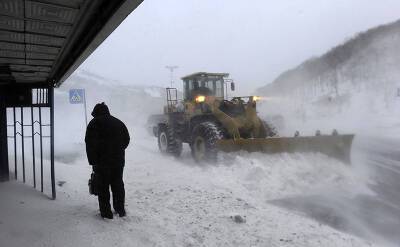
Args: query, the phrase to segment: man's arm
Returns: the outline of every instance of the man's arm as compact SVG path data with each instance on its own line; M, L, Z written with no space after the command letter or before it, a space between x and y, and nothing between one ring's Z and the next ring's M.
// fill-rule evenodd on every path
M95 122L92 120L87 127L86 131L85 140L86 146L86 150L88 161L90 165L94 166L98 164L98 151L99 137L98 130L97 130Z
M124 144L123 148L126 149L128 146L130 142L130 137L129 132L125 124L123 124L123 142L124 140L123 146Z

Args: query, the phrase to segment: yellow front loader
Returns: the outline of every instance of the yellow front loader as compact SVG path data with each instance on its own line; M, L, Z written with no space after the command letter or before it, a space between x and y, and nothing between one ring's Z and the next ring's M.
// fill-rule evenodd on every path
M354 135L339 135L336 130L330 135L320 135L318 131L316 136L309 136L279 137L274 128L265 121L260 119L256 110L259 97L255 96L241 97L235 97L228 99L227 94L229 81L231 90L234 90L234 83L226 78L230 75L223 73L213 73L199 72L182 78L184 85L184 96L182 101L178 101L178 93L176 88L167 88L167 104L164 108L164 114L152 118L157 120L152 127L153 133L157 137L159 149L163 153L179 156L182 151L182 143L189 143L193 157L197 161L216 161L218 151L231 152L243 150L250 152L278 153L285 152L291 153L298 152L319 152L346 162L350 162L350 150Z

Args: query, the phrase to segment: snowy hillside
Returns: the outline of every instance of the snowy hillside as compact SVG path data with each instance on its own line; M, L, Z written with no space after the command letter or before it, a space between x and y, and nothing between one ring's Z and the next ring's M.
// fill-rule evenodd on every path
M320 57L310 59L296 68L286 71L271 83L257 90L257 94L265 96L258 106L260 114L275 125L282 136L292 136L297 129L301 135L314 135L318 129L324 134L330 134L334 128L341 133L350 133L355 134L351 152L354 175L364 174L369 178L368 187L377 194L371 196L357 195L349 200L329 194L323 200L314 197L308 198L308 202L303 204L302 200L282 200L285 207L299 209L309 215L342 215L344 220L335 221L339 225L355 229L375 238L385 241L389 240L395 247L399 242L397 226L400 221L399 197L400 160L398 153L400 126L400 70L398 66L400 62L400 21L371 29L334 48ZM347 194L353 190L348 188ZM370 212L379 212L375 215Z
M268 97L262 110L264 114L279 114L285 116L286 120L296 118L296 129L300 127L311 133L310 126L322 128L328 131L335 127L348 132L364 132L372 128L382 134L378 129L396 128L400 127L400 122L397 117L400 112L400 70L398 66L400 62L400 21L375 28L359 34L345 43L334 48L322 56L308 60L299 66L280 75L276 80L256 91ZM293 132L294 126L286 126ZM318 119L319 123L309 124Z

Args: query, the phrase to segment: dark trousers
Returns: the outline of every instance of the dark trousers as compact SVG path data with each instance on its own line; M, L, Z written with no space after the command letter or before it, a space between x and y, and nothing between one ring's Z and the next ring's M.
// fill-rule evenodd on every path
M110 195L109 188L111 187L112 194L113 200L113 206L114 210L118 213L125 212L125 206L124 208L125 198L125 192L123 180L123 171L124 167L112 167L108 168L102 168L95 172L99 174L98 194L98 198L99 206L101 214L107 214L111 213L110 199Z

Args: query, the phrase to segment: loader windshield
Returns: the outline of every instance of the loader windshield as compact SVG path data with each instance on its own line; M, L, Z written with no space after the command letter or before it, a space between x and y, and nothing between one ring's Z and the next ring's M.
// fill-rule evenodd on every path
M224 83L222 79L212 78L193 78L195 79L190 79L184 80L184 84L185 100L193 100L196 95L200 93L200 94L206 92L205 94L207 95L211 95L220 98L224 98Z

